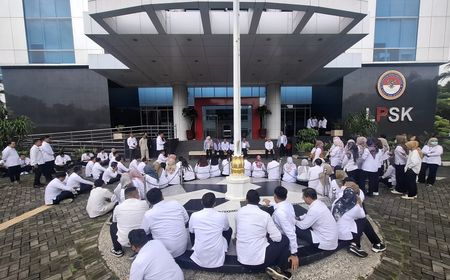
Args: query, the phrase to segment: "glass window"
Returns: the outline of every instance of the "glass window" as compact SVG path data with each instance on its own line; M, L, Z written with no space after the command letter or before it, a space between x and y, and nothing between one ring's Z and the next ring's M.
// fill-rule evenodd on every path
M419 13L420 4L420 0L377 0L377 4L376 15L378 17L397 17L412 16L417 17ZM427 1L429 0L424 0Z
M40 0L40 9L41 13L40 16L43 17L56 17L56 7L55 0ZM62 0L57 0L60 1Z
M298 104L311 104L312 100L312 87L304 86L288 86L286 87L281 87L281 104L293 105Z
M40 6L39 1L35 0L25 0L23 1L24 7L25 16L26 18L35 17L40 17Z

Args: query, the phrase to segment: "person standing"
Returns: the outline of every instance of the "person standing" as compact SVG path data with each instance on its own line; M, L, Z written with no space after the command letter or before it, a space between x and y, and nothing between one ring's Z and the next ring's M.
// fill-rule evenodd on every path
M10 140L8 145L2 152L2 159L4 162L5 167L7 167L8 171L8 173L11 183L15 183L20 184L20 175L21 171L20 158L15 148L16 147L16 143L14 140Z
M312 125L313 130L314 129L318 129L318 121L316 117L317 116L313 116L311 121Z
M273 156L274 154L274 148L273 150L274 146L272 140L267 137L266 136L265 143L265 158L268 159L268 156L269 154Z
M212 140L210 136L207 136L204 141L203 148L204 152L205 151L207 159L210 159L212 155L213 149L213 144Z
M158 136L157 135L156 144L156 151L159 153L165 150L165 147L166 141L164 137L164 133L160 132Z
M417 185L416 180L418 175L420 171L422 160L423 155L419 147L419 143L416 141L408 141L405 145L409 151L408 156L405 167L405 178L404 182L408 193L402 196L403 199L413 199L417 198Z
M361 156L362 161L363 159L362 168L361 166L362 171L360 180L359 185L360 189L366 193L365 182L368 178L369 187L367 193L368 197L373 195L378 196L379 194L378 190L379 186L379 172L378 174L379 165L382 161L382 156L383 152L379 150L375 139L369 138L367 142L367 146L364 150Z
M390 192L396 194L403 194L407 192L407 189L404 182L405 176L405 166L407 159L407 149L405 145L406 141L406 135L396 135L396 141L397 145L394 151L394 161L395 165L394 165L396 172L395 177L396 175L396 185L395 189Z
M311 115L307 120L306 127L309 129L313 128L312 119Z
M130 133L128 139L127 138L127 143L129 151L129 160L131 161L134 157L136 153L137 145L138 145L137 140L134 136L133 133Z
M223 139L220 146L221 150L219 152L221 158L228 157L230 153L230 143L226 140L228 139Z
M43 156L42 150L40 148L41 144L42 146L42 141L39 139L34 139L34 144L30 150L30 157L31 165L33 166L34 178L34 187L37 188L41 187L42 185L40 182L40 177L41 177L43 173L45 177L46 176L47 181L51 181L51 177L47 178L48 175L49 174L45 173L45 162Z
M276 143L278 150L280 158L281 157L285 156L287 141L288 143L287 138L282 131L280 131L280 135L277 140L277 145Z
M245 158L246 156L247 158L249 147L250 149L250 145L246 138L243 138L242 140L241 149L242 147L242 152Z
M436 179L436 175L438 168L441 164L441 155L443 154L443 150L442 146L438 144L438 138L430 138L427 143L422 150L424 157L422 163L421 170L419 174L418 181L420 183L425 183L429 186L433 186ZM426 178L427 169L429 169L428 177Z
M323 135L322 136L326 135L327 124L327 120L323 115L322 120L319 121L319 126L318 124L319 130L319 135Z
M333 168L333 169L338 166L342 168L342 162L344 149L344 145L342 141L339 137L334 137L333 140L333 144L330 149L329 153L330 159L329 157L330 163L330 164Z
M53 150L50 144L51 142L51 137L47 135L42 140L42 144L40 148L42 151L45 164L44 169L45 169L44 174L49 174L45 176L47 181L47 184L51 179L51 174L55 173L54 164L55 157L54 154Z
M148 139L147 133L144 133L142 137L139 141L139 144L141 156L141 161L144 157L148 159L149 157Z

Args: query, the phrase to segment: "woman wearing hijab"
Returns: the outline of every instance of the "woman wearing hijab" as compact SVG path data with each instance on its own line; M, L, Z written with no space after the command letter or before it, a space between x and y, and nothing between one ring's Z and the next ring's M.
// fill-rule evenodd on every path
M308 186L308 182L309 178L308 174L309 168L309 164L307 159L302 159L301 164L298 166L297 171L297 183L298 183L303 186Z
M407 153L407 148L405 145L407 139L405 135L397 135L395 140L397 145L394 151L394 161L395 165L394 165L396 173L395 172L396 180L396 185L395 190L392 190L391 193L396 194L403 194L407 192L405 184L405 166L407 159L408 154Z
M379 176L378 171L381 160L382 152L378 148L377 143L375 139L368 139L366 149L365 147L363 153L360 158L363 160L362 167L361 166L362 171L358 185L362 190L366 191L365 184L366 179L368 179L369 185L369 189L367 193L370 196L375 195L375 196L379 195L378 190L379 180Z
M328 164L322 164L323 172L319 174L319 183L316 190L318 194L320 194L327 197L332 198L331 179L330 177L333 173L333 168Z
M441 155L443 154L443 150L442 146L438 144L438 138L430 138L425 146L423 147L422 152L424 156L422 162L421 169L418 178L418 183L426 183L427 185L432 187L434 184L436 179L436 175L438 168L441 164ZM428 177L426 178L427 169L429 169Z
M330 197L331 201L334 201L340 194L343 191L344 179L348 177L347 173L345 171L341 170L337 170L336 169L334 178L331 179L331 188L332 196Z
M146 165L144 168L144 174L145 182L147 190L149 190L152 188L159 187L159 176L157 172L154 167L157 166L159 169L159 163L155 162L158 164Z
M217 156L218 155L213 154L210 161L210 178L217 177L221 176L221 173L219 165L219 160Z
M262 178L266 176L266 168L264 163L263 163L260 155L257 155L256 159L252 164L252 177L258 178Z
M417 198L417 185L416 180L421 168L422 159L423 155L419 147L419 143L416 141L409 141L405 144L409 152L407 160L405 167L405 180L404 182L406 187L407 193L401 197L404 199L413 199Z
M213 142L210 136L207 136L204 141L204 143L203 148L206 153L206 157L209 158L210 158L213 152Z
M179 169L177 165L175 160L173 158L169 158L166 164L166 166L165 170L168 182L168 185L177 185L181 183L181 179Z
M146 192L145 179L143 175L137 170L135 169L131 169L129 172L130 177L133 185L134 186L138 189L141 201L146 199Z
M202 156L199 160L194 168L194 170L196 174L197 179L201 179L200 180L204 179L208 179L210 176L210 166L206 158Z
M224 176L229 176L231 171L231 161L228 154L224 154L225 156L225 157L221 162L222 167L222 171L221 175Z
M181 165L180 170L182 171L183 177L183 181L186 182L192 181L195 180L195 173L193 168L192 167L185 158L180 158Z
M125 199L124 191L128 186L132 184L132 181L130 176L128 173L124 173L121 177L119 183L114 190L114 195L111 199L111 201L116 202L119 204L121 204Z
M343 158L342 162L343 170L347 173L348 177L352 177L356 182L359 178L360 169L358 169L358 167L357 162L359 158L359 154L358 147L355 142L355 141L351 139L349 140L348 140L347 144L344 149Z
M330 149L329 154L330 165L334 168L333 169L338 166L341 166L342 168L342 157L344 149L344 145L342 141L339 137L334 137L333 140L333 144Z
M287 161L283 166L283 174L282 181L286 182L290 182L294 183L296 182L296 178L297 168L295 164L293 161L292 157L288 157L287 160Z
M315 147L311 150L310 157L312 162L315 162L315 160L320 158L321 159L324 157L322 156L324 143L320 140L316 140L315 145Z

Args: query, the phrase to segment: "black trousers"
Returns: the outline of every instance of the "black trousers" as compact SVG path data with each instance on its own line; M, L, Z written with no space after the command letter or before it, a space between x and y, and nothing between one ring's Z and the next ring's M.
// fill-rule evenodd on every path
M405 170L404 172L405 165L394 165L395 169L396 179L396 191L403 193L407 193L407 189L405 185Z
M318 248L319 244L320 243L314 243L312 239L311 229L300 229L300 228L296 226L296 232L297 238L302 240L315 247Z
M280 242L274 242L269 239L269 246L266 247L264 263L259 265L243 265L253 271L264 271L267 267L272 266L277 266L283 271L289 269L289 264L288 259L290 255L289 245L289 241L286 236L282 235L282 238Z
M78 194L89 193L92 189L92 185L81 183L80 184L80 191L79 189Z
M265 158L267 159L269 154L271 155L275 154L274 153L273 149L269 150L265 149Z
M417 195L417 182L416 184L417 175L412 169L408 169L405 174L405 183L407 190L408 191L406 191L409 197L412 197Z
M233 231L231 227L226 231L223 231L222 234L222 236L226 239L228 244L230 244L231 238ZM195 240L195 235L194 233L190 233L190 239L192 246L194 246Z
M31 172L32 170L32 166L28 165L24 166L20 168L20 172Z
M117 222L113 222L110 226L110 234L113 245L114 250L117 251L122 251L122 246L118 241L118 239L117 235L118 229Z
M41 184L40 182L40 178L42 175L45 168L45 164L40 164L42 165L36 165L38 166L33 169L34 175L34 185L37 186Z
M49 161L44 163L42 172L47 182L50 182L52 179L52 174L56 173L55 172L54 167L54 161Z
M352 171L348 171L346 172L348 176L349 177L353 178L355 181L356 182L360 182L358 181L359 179L359 174L361 170L360 169L356 169Z
M120 181L121 176L120 174L116 174L118 175L114 178L112 178L106 183L108 184L112 184L116 182Z
M357 233L352 233L353 235L353 239L352 241L360 248L361 238L364 233L373 245L380 243L381 243L381 241L377 234L375 232L372 226L368 220L366 219L368 218L364 218L355 220L357 227Z
M20 182L20 177L21 169L20 165L18 165L14 166L8 167L8 175L10 179L11 182L16 182L14 181Z
M285 156L285 154L286 150L284 145L282 143L279 148L279 156L281 157Z
M135 157L137 153L137 149L128 149L128 152L130 161L132 161Z
M380 182L384 184L389 188L392 188L392 184L393 183L389 182L389 178L380 178L379 181Z
M208 159L211 158L213 151L212 149L207 149L206 152L206 156Z
M242 152L245 158L246 156L247 158L248 153L248 149L246 148L242 148Z
M63 191L53 200L53 204L58 204L63 200L72 198L73 199L75 197L73 193L69 191Z
M366 171L362 171L362 175L360 189L362 184L363 188L361 189L365 191L365 182L367 178L368 180L369 187L368 194L371 195L374 193L372 192L378 192L379 184L379 178L378 171L372 172Z
M418 177L418 182L421 183L425 183L433 185L435 184L437 171L440 165L436 164L422 163L421 169L419 174ZM428 177L426 177L427 168L428 170L429 168Z

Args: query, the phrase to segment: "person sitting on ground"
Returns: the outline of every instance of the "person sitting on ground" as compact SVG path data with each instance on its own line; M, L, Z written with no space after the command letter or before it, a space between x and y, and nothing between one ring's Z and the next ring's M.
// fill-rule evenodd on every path
M101 159L101 164L104 165L108 164L109 162L109 157L107 153L106 153L104 149L100 149L97 155L97 157Z
M142 174L146 173L144 171L144 170L148 163L148 158L144 157L143 157L141 161L139 163L137 167L137 170Z
M322 165L323 161L319 158L314 161L315 165L308 170L308 187L313 189L317 191L319 189L320 185L319 177L322 172L323 172L323 168Z
M328 207L321 201L317 199L317 192L311 188L307 188L303 190L303 198L305 202L309 207L308 212L300 217L300 221L296 221L296 230L297 238L307 242L309 244L322 250L335 250L338 245L338 234L336 222Z
M180 169L182 173L184 183L185 182L187 182L195 180L195 173L192 167L185 158L180 158L181 165Z
M163 169L164 169L166 164L167 158L166 154L164 150L160 151L160 152L156 161L160 164Z
M240 263L246 267L254 271L261 271L265 270L273 279L290 279L292 274L286 271L290 265L288 264L290 255L289 246L289 240L283 236L275 225L270 215L259 207L260 198L257 190L249 190L246 195L246 199L247 205L239 209L236 215L236 246L237 258Z
M289 182L294 183L296 182L297 168L294 162L293 161L292 157L287 157L287 161L283 166L283 175L282 180L285 182Z
M257 178L262 178L266 177L266 169L264 164L260 155L257 155L256 159L252 164L252 177Z
M87 202L86 209L87 213L90 218L95 218L106 214L115 208L116 202L112 201L113 193L107 189L102 187L104 183L100 178L94 182L94 187L91 191Z
M140 195L140 199L143 200L145 200L146 189L145 188L145 179L143 175L135 169L132 169L128 174L129 174L133 187L134 185L138 190ZM126 174L127 174L127 173L123 173Z
M221 175L224 176L229 176L231 172L231 161L228 155L226 155L224 159L223 159L221 163L222 167L222 171Z
M386 185L389 189L391 189L395 188L396 184L395 170L394 163L394 158L392 157L389 159L390 163L386 170L383 174L379 179L379 181Z
M108 164L110 167L112 163L115 162L117 163L118 162L117 157L120 155L118 151L114 151L113 154L113 155L112 159L110 159ZM104 164L105 163L101 164L104 165Z
M26 157L26 155L24 154L20 154L20 175L25 175L29 174L32 170L31 162L30 158Z
M111 161L115 159L116 148L115 150L115 148L111 148L111 150L108 156L109 161Z
M63 203L70 203L73 201L75 190L64 183L67 174L64 172L55 172L55 179L51 180L45 188L45 204L48 205Z
M269 154L273 156L274 154L274 146L273 142L270 138L266 137L265 140L265 158L268 159L268 156Z
M128 172L129 172L129 168L127 168L124 164L124 160L122 156L120 155L116 157L117 165L117 170L118 174L122 174Z
M82 166L86 166L86 165L90 160L93 156L94 158L94 154L87 150L81 155L81 164Z
M129 169L134 169L138 170L138 166L141 161L141 157L139 155L135 154L135 158L131 161L129 165Z
M167 177L168 183L168 185L177 185L181 184L180 170L179 169L176 164L175 160L173 158L169 158L166 164L165 172Z
M121 174L118 174L117 169L117 162L113 162L110 167L109 167L103 172L102 179L105 183L106 184L112 184L119 181L121 176Z
M189 227L191 242L193 245L193 253L190 258L198 265L205 268L215 268L223 266L225 259L225 255L228 250L228 245L231 239L232 233L226 214L214 210L216 199L215 195L211 191L202 196L202 204L204 208L203 210L193 213L190 218Z
M245 176L251 177L252 171L252 163L249 161L247 156L245 155L243 156L244 160L244 172Z
M132 251L137 254L131 265L129 280L184 280L183 272L160 240L149 240L146 235L144 230L140 229L134 229L129 232L128 237Z
M211 178L215 177L219 177L221 175L221 171L219 165L219 158L215 155L214 154L211 156L210 163L210 176Z
M133 186L132 183L129 173L126 173L121 176L119 183L114 190L114 196L112 197L112 201L117 203L120 204L124 201L125 201L125 192L124 194L125 189L129 186Z
M101 159L99 158L95 158L95 162L92 168L92 177L95 181L96 180L102 177L103 173L107 170L99 163L101 163Z
M144 169L145 176L144 174L144 176L147 189L148 190L152 188L158 188L159 186L159 179L158 174L154 168L153 165L147 165ZM156 163L159 167L159 163L156 162Z
M267 165L267 171L268 179L271 180L280 180L280 164L278 161L277 157L274 155L272 159Z
M297 179L296 177L297 183L298 183L303 186L308 186L308 182L309 178L308 176L309 168L309 163L307 159L302 159L301 164L298 166L297 171Z
M96 159L95 157L91 157L89 161L86 163L85 168L85 177L88 178L92 178L93 168L93 167L95 163L95 159Z
M58 156L57 155L54 161L56 171L67 171L71 164L71 160L70 156L64 153L64 151L61 151Z
M86 193L91 191L94 184L92 181L87 180L83 179L80 175L82 172L82 167L81 165L77 165L73 167L73 171L68 177L66 185L72 188L77 191L78 194Z
M198 161L194 168L194 170L196 174L197 179L203 180L204 179L208 179L210 176L210 166L206 158L207 157L201 156Z
M342 170L338 169L335 172L334 176L330 176L331 182L330 186L331 186L331 192L330 200L334 202L343 190L344 180L349 177L348 176L346 172Z
M186 251L188 239L187 231L185 226L189 219L189 217L184 207L176 201L164 201L161 190L157 188L153 188L147 192L146 196L148 201L152 207L145 214L141 224L141 227L151 239L160 240L165 246L174 258L181 256Z
M133 186L128 186L124 191L125 201L116 207L113 212L112 223L110 226L110 234L113 246L111 250L111 254L117 257L124 256L123 247L130 247L128 236L129 232L134 229L139 229L145 213L149 208L147 202L144 200L140 200L139 191Z

